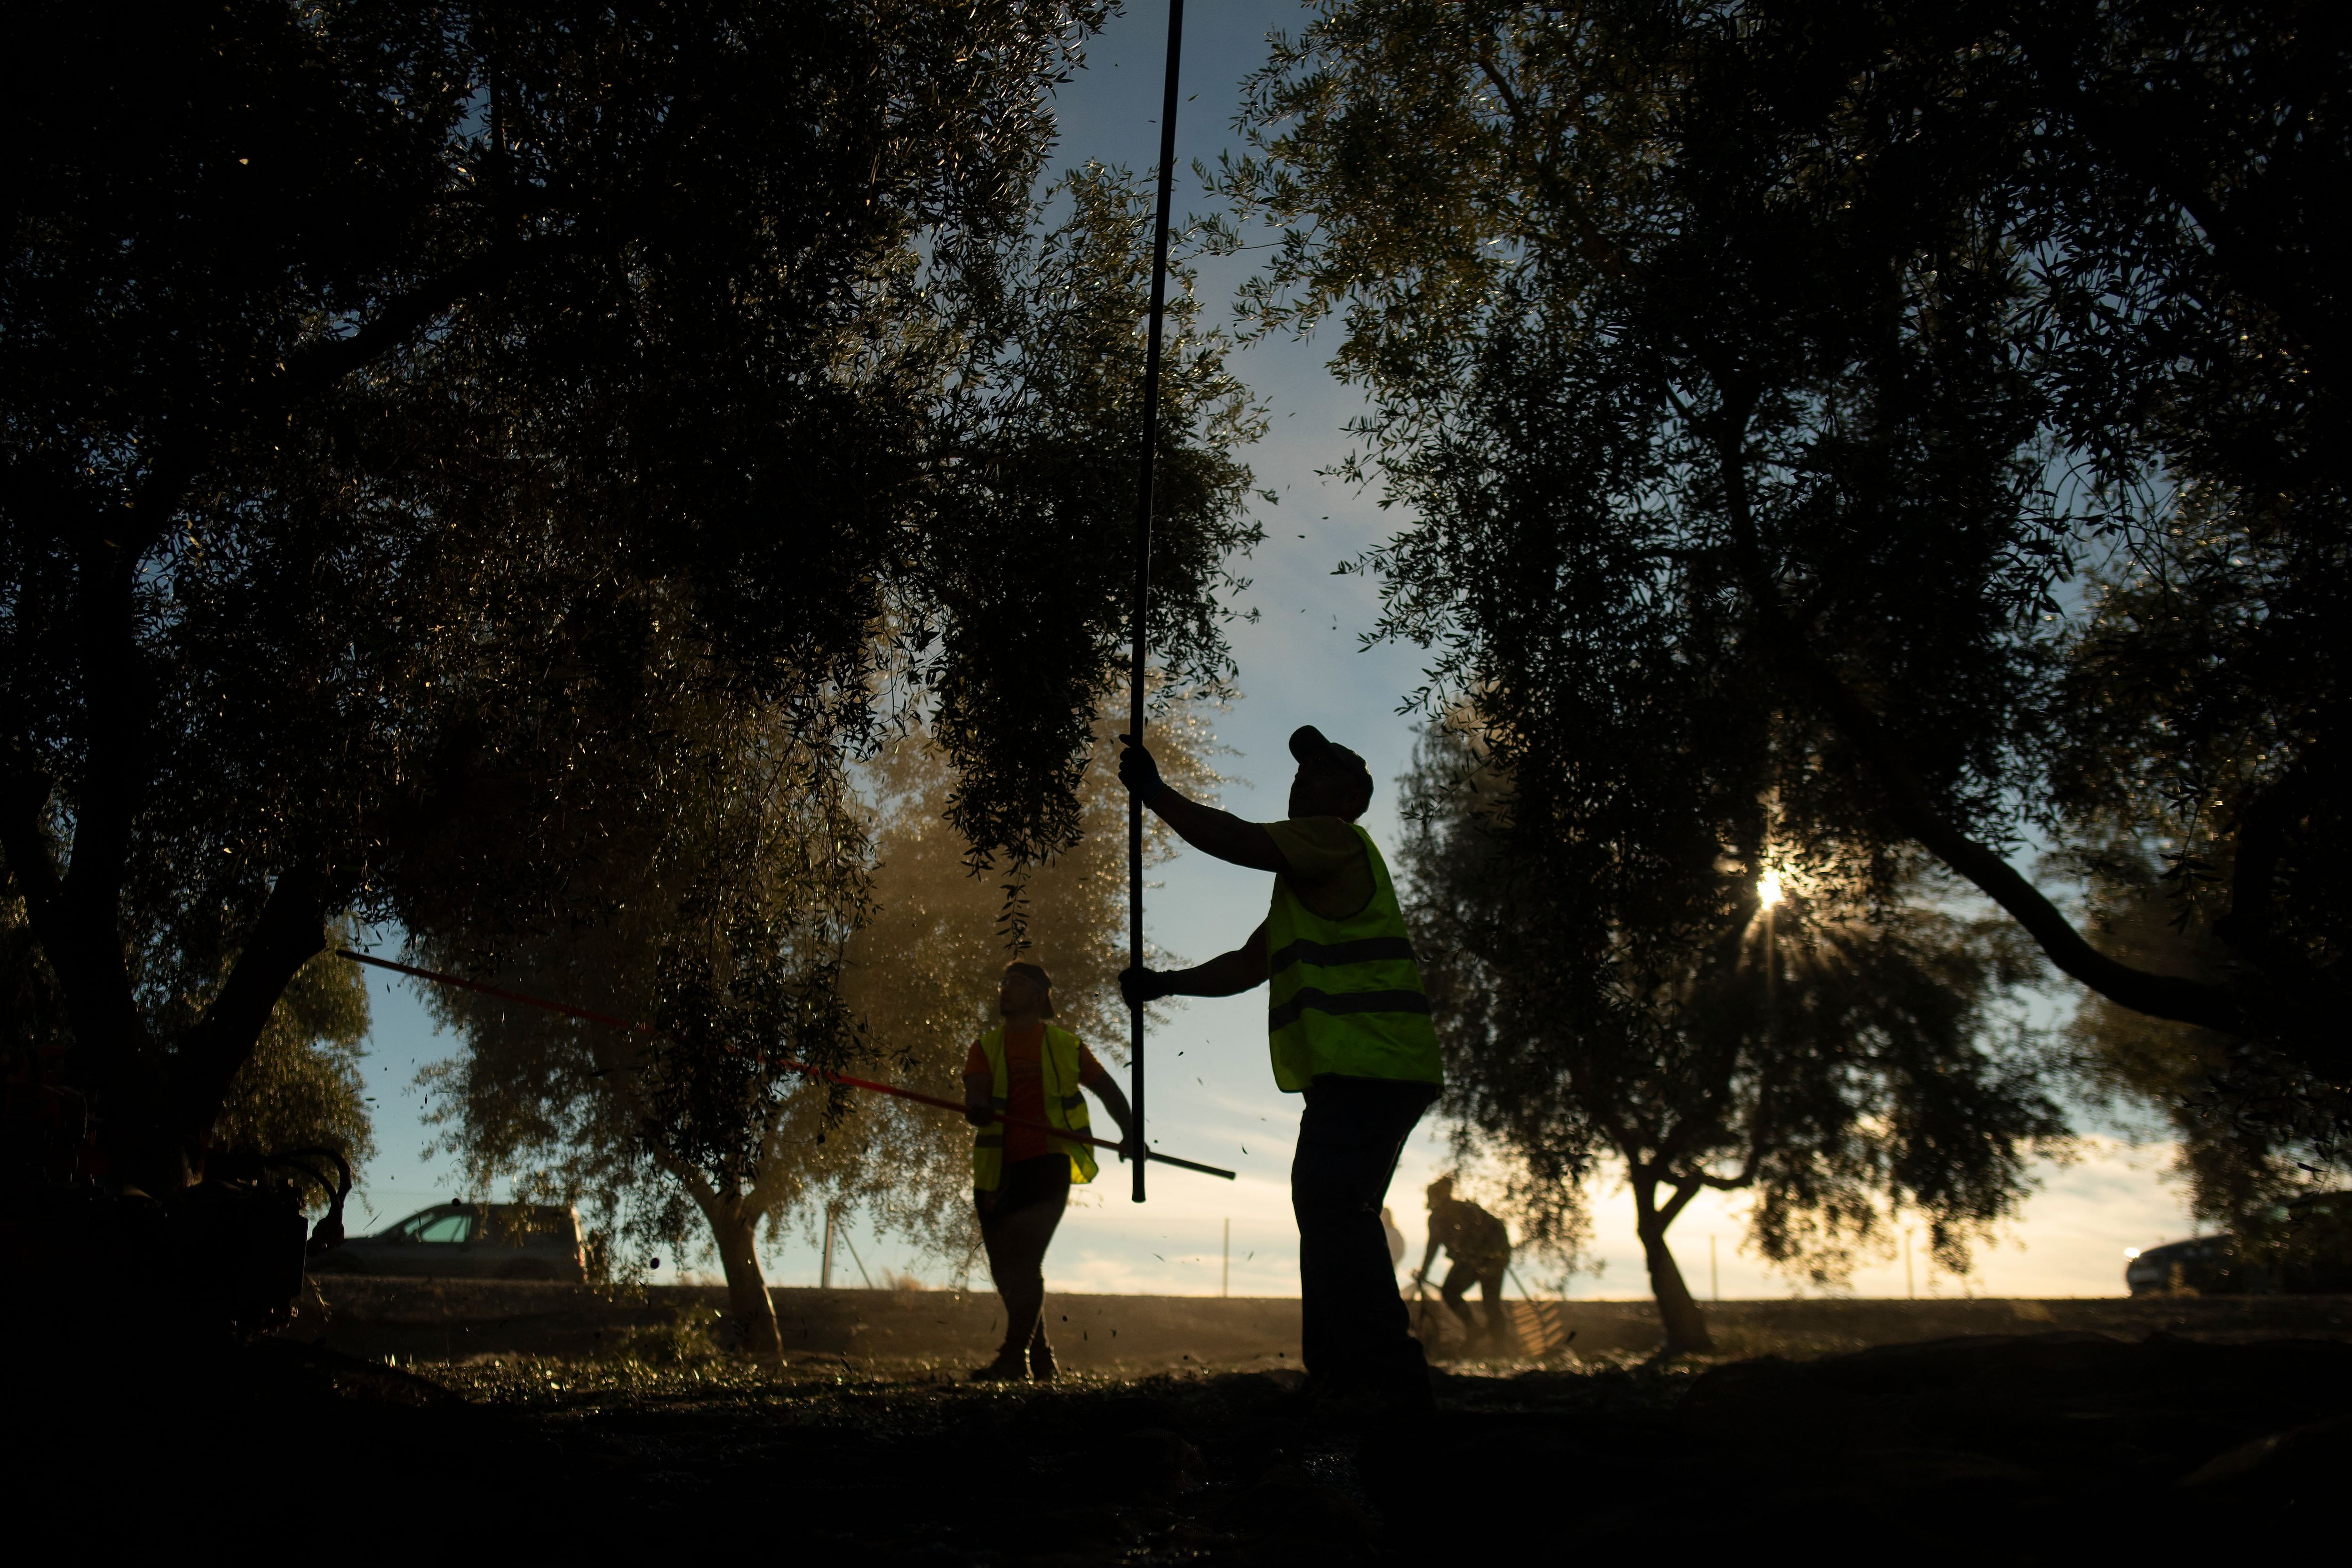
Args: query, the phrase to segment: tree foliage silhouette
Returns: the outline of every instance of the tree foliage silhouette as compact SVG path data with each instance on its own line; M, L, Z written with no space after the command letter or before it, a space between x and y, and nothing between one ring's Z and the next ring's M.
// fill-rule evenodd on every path
M1418 519L1360 564L1383 577L1386 633L1433 647L1432 706L1471 696L1532 858L1573 839L1610 845L1585 930L1597 963L1612 928L1702 948L1770 854L1892 900L1920 846L2006 910L2057 967L2119 1007L2226 1034L2278 1070L2346 1077L2341 1016L2347 900L2344 710L2346 313L2338 257L2352 140L2347 22L2338 10L2283 4L2220 8L2161 0L1542 5L1335 0L1253 80L1245 113L1256 147L1219 174L1241 216L1276 225L1280 244L1244 299L1269 331L1341 318L1336 367L1373 394L1360 468ZM2120 797L2199 896L2180 906L2225 957L2201 974L2142 964L2095 944L2010 858L2031 830L2055 837ZM2243 613L2201 641L2168 596L2200 591L2163 565L2191 497L2238 537ZM2156 610L2087 631L2078 573L2123 555L2149 567Z
M2013 1213L2027 1190L2029 1155L2064 1140L2065 1121L2041 1086L2045 1063L2004 999L2037 967L2011 928L1886 904L1858 889L1775 868L1769 900L1756 887L1706 942L1665 943L1611 923L1585 889L1609 879L1615 845L1575 837L1538 858L1527 855L1528 827L1510 815L1523 800L1460 732L1437 729L1423 738L1406 795L1415 934L1446 1054L1448 1105L1511 1155L1513 1198L1530 1240L1570 1248L1586 1231L1583 1184L1605 1161L1622 1163L1668 1353L1711 1352L1713 1340L1671 1249L1668 1229L1706 1190L1753 1193L1749 1240L1769 1264L1832 1282L1906 1210L1924 1216L1937 1260L1965 1274L1971 1244Z
M659 835L611 847L597 890L608 913L522 942L501 970L513 985L625 1016L666 1018L674 1033L658 1042L457 990L436 992L433 1005L463 1043L461 1054L427 1070L442 1140L476 1187L506 1177L520 1191L583 1205L616 1258L641 1248L687 1257L709 1246L730 1285L732 1343L772 1355L780 1343L756 1243L831 1215L859 1215L961 1268L979 1243L970 1217L970 1128L959 1115L823 1085L775 1067L778 1040L819 1044L865 1074L954 1099L969 1042L992 1020L996 976L1009 952L999 882L970 874L967 843L945 818L958 779L945 752L919 730L891 743L858 773L871 800L835 799L824 823L744 820L810 798L793 787L735 789L740 773L714 770L710 792L684 791ZM1101 721L1080 791L1083 830L1074 846L1023 879L1026 939L1056 973L1060 1021L1097 1043L1118 1037L1115 974L1124 964L1124 800L1111 767L1115 721ZM1181 715L1160 729L1171 773L1195 776L1202 727ZM821 843L839 860L801 858ZM755 856L730 847L765 843Z
M341 910L427 931L486 882L518 922L551 905L613 821L661 809L667 716L698 701L757 718L832 768L903 699L933 690L950 717L993 704L1003 722L943 726L965 780L955 811L979 853L1034 861L1065 842L1104 647L1124 635L1115 554L1129 504L1100 504L1134 453L1121 358L1106 353L1083 430L1044 412L1056 390L1021 374L1045 306L1021 271L1036 176L1054 132L1045 94L1103 12L1092 5L764 4L573 12L498 3L424 8L330 3L43 10L24 19L6 68L10 249L1 267L0 843L70 1022L75 1075L99 1108L97 1165L155 1192L184 1183L278 998ZM1250 539L1230 420L1163 424L1170 488L1152 639L1178 679L1216 679L1225 668L1213 603L1224 560ZM1061 570L1017 580L1003 570L1013 527ZM225 976L198 1016L166 1017L191 976Z

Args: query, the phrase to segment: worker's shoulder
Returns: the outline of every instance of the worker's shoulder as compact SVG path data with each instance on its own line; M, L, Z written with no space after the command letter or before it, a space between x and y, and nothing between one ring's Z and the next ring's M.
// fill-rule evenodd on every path
M1355 826L1338 816L1314 816L1289 819L1264 826L1295 874L1305 879L1317 879L1363 863L1365 846Z
M1504 1222L1473 1200L1455 1198L1448 1201L1444 1217L1446 1223L1467 1232L1489 1232L1498 1229L1507 1229Z

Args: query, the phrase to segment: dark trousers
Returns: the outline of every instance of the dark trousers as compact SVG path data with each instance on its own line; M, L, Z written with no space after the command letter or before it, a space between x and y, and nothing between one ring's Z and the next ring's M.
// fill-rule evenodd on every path
M1067 1205L1071 1181L1068 1157L1056 1154L1010 1163L1003 1167L998 1190L975 1193L975 1202L991 1270L1007 1313L1007 1333L998 1353L1002 1360L1051 1353L1043 1317L1045 1290L1041 1266Z
M1507 1339L1510 1331L1503 1302L1505 1265L1455 1259L1441 1289L1441 1299L1465 1326L1473 1340L1479 1333L1475 1319L1465 1298L1473 1284L1480 1286L1486 1316L1486 1332L1497 1341Z
M1404 1142L1436 1094L1435 1085L1325 1075L1307 1086L1292 1173L1293 1205L1299 1233L1304 1361L1310 1373L1331 1384L1427 1394L1427 1366L1420 1343L1412 1337L1380 1213Z

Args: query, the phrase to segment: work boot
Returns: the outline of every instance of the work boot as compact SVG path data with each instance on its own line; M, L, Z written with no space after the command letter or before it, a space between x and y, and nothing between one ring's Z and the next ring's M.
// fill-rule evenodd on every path
M1015 1382L1027 1380L1030 1374L1027 1357L1022 1352L1000 1350L995 1359L987 1366L973 1370L969 1375L971 1382Z
M1045 1335L1041 1323L1040 1331L1031 1344L1028 1356L1029 1374L1034 1381L1040 1383L1055 1382L1057 1371L1057 1364L1054 1351Z

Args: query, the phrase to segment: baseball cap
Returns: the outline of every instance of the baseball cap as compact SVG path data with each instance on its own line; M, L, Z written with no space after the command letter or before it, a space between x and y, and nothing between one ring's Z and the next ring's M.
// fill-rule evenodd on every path
M1328 740L1316 726L1300 726L1288 739L1289 752L1302 766L1341 775L1360 784L1368 800L1374 785L1367 763L1359 753Z

